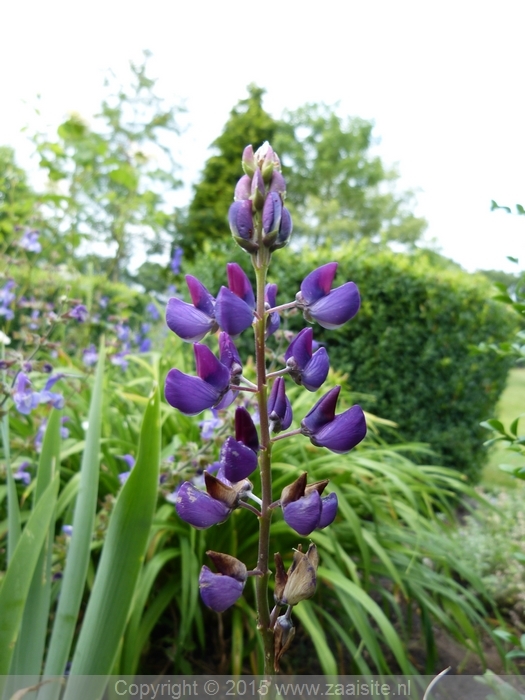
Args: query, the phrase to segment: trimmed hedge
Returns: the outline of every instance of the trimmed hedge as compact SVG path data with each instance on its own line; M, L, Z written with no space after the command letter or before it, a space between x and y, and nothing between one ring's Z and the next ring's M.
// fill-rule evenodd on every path
M458 469L474 480L478 478L486 456L483 445L486 435L478 423L494 413L494 407L504 387L510 361L493 353L473 354L470 348L481 342L498 343L509 337L515 322L502 306L490 300L491 286L483 276L466 274L453 263L431 253L417 251L410 255L367 249L361 246L335 251L319 250L313 255L275 255L271 272L281 291L298 289L302 279L315 267L335 259L340 263L334 287L350 279L357 283L362 297L362 307L355 318L337 331L326 331L318 326L314 328L314 338L328 347L332 367L347 373L353 390L366 395L361 402L364 409L396 422L404 439L429 443L436 454L434 462ZM289 318L291 328L302 328L303 318ZM283 295L279 294L277 303L284 303Z

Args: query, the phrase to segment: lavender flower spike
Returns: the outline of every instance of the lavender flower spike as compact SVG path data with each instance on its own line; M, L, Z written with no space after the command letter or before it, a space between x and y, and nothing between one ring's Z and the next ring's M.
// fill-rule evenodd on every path
M309 391L316 391L325 382L329 369L329 359L325 348L321 347L316 352L312 354L313 330L309 327L302 330L294 339L290 344L285 354L285 360L291 377L297 384L302 385Z
M336 453L347 453L363 440L366 435L367 429L364 413L359 405L355 405L340 415L335 416L335 409L340 389L339 385L331 390L320 399L305 417L301 423L301 432L308 437L314 445L327 448Z
M348 282L335 289L331 289L332 283L336 273L338 262L332 262L324 265L311 272L302 282L300 291L296 296L297 306L302 309L305 319L310 322L315 321L325 328L334 329L339 327L356 315L360 306L360 296L356 285L352 282Z
M177 369L170 370L166 378L165 389L165 397L170 405L188 415L195 415L206 409L217 407L223 408L233 401L233 393L229 391L230 379L230 370L218 360L207 346L196 343L194 349L198 377L194 377L183 373Z
M194 343L202 340L207 333L216 331L218 326L215 320L215 299L201 282L191 275L187 275L186 280L193 304L188 304L175 297L169 299L166 311L166 322L169 328L184 341Z
M219 573L215 574L206 566L202 567L199 579L199 587L202 600L208 607L217 612L222 612L231 606L241 597L247 577L247 570L245 564L230 555L209 551L207 553L214 563Z

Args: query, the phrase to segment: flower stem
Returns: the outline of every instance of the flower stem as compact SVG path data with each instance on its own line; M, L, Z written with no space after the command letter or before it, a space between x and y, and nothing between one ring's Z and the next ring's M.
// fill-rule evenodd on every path
M256 602L258 617L258 629L262 637L264 649L264 675L272 675L274 667L274 644L268 599L270 529L272 513L270 506L272 498L271 453L272 446L267 405L268 391L266 371L266 356L265 333L266 328L265 299L266 277L270 259L268 249L261 245L257 254L252 257L255 270L257 295L256 308L258 319L255 324L255 351L260 425L259 423L261 447L259 458L259 465L261 481L261 512L259 520L259 542L257 568L261 573L256 579Z

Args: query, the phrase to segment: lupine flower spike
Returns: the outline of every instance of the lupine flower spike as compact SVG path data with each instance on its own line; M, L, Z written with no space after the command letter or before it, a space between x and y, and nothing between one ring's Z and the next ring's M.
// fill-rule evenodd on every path
M284 367L267 371L267 357L275 362L279 353L266 347L266 341L280 328L280 311L297 306L308 322L316 322L328 329L337 328L355 316L361 304L358 289L352 281L331 289L339 265L333 261L318 268L305 277L295 299L276 306L277 285L266 281L272 255L289 242L293 222L285 205L286 189L279 158L267 142L256 151L248 145L242 155L243 174L236 185L227 219L235 242L251 256L258 298L245 271L236 263L226 264L227 283L220 288L215 299L200 281L190 275L186 277L192 303L186 303L175 297L168 301L166 323L181 339L195 344L196 376L187 375L175 368L168 372L164 391L168 403L189 416L213 408L213 420L201 421L203 446L198 452L198 466L231 420L220 412L236 400L234 435L227 435L220 446L218 464L210 453L211 466L180 485L170 497L180 518L199 530L222 524L237 509L252 512L236 518L235 527L243 527L242 518L256 516L259 522L258 568L248 571L244 563L226 553L208 551L217 572L203 565L198 579L202 602L219 614L238 602L249 575L260 577L255 588L259 623L263 638L265 664L262 672L269 675L278 670L281 658L291 645L296 630L291 617L294 606L315 594L319 556L313 543L304 554L299 543L287 573L280 554L275 554L275 607L269 611L268 592L271 517L280 506L285 523L303 538L334 523L339 503L335 491L325 495L328 479L309 483L307 471L282 489L279 501L272 500L271 450L275 441L302 434L314 444L338 453L347 452L365 438L366 426L363 410L355 405L337 416L335 412L340 386L328 391L308 412L299 427L287 432L293 421L292 407L286 392L286 382L293 382L311 392L317 391L327 379L330 364L327 350L314 344L312 327L298 332L284 353ZM244 374L243 363L236 345L237 337L252 328L255 340L254 364L257 377L252 383ZM31 403L31 389L21 384L20 403ZM262 494L256 495L249 479L257 471ZM251 392L242 406L242 391ZM208 346L200 342L208 335ZM256 501L258 509L246 500ZM218 355L212 350L218 343Z

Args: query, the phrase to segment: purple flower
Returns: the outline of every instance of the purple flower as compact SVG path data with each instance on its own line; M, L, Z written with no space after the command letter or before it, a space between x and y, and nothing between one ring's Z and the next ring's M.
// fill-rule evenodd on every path
M110 361L112 365L121 367L123 370L127 369L129 362L125 358L130 353L126 350L119 352L112 355L111 354Z
M222 426L223 422L218 416L218 411L214 409L211 409L212 417L211 419L202 420L198 424L201 429L201 438L204 440L209 440L213 439L214 435L216 429Z
M297 306L302 309L305 319L310 322L315 321L325 328L334 329L339 327L356 315L360 306L360 296L356 285L352 282L348 282L331 291L332 284L339 263L333 262L324 265L311 272L302 282L300 291L296 296Z
M64 406L64 400L63 395L52 391L51 390L55 383L62 379L64 375L62 374L57 374L49 378L43 390L39 394L39 399L40 403L47 403L52 405L56 409L62 409Z
M267 338L276 332L280 325L280 316L278 312L273 312L268 315L266 323L266 329L265 334ZM267 284L265 290L265 304L267 309L273 308L276 304L277 286L276 284Z
M216 319L221 329L233 337L238 335L252 324L255 306L255 298L250 281L240 266L235 263L227 263L227 272L229 288L222 286L217 297L216 308Z
M199 588L202 599L206 606L217 612L222 612L231 606L241 597L248 574L246 567L241 561L229 555L208 550L207 555L211 558L219 572L214 574L205 564L202 568L199 578Z
M155 321L159 320L160 316L160 314L158 310L156 305L152 302L151 302L146 305L145 310L152 320Z
M40 402L40 395L31 389L32 384L27 376L24 372L20 372L17 377L15 384L15 390L13 394L13 400L18 411L23 414L26 415L30 414L32 410L38 406Z
M12 309L8 308L15 298L15 294L13 294L11 290L14 288L15 284L14 280L8 280L4 287L0 289L0 317L3 317L7 320L12 320L14 317L14 313Z
M180 271L183 254L183 249L179 247L175 247L172 258L170 262L170 267L173 273L174 274L178 274Z
M95 347L92 343L89 347L83 350L83 361L86 366L90 367L97 363L98 359L98 354Z
M171 369L166 378L165 389L165 397L169 404L187 415L195 415L206 409L227 407L233 400L233 392L229 390L230 380L230 370L218 360L208 347L195 342L194 349L197 373L197 377L185 374L177 369Z
M237 194L242 194L237 192L236 188L236 199L229 208L228 219L233 238L240 246L249 252L253 253L257 250L258 246L254 240L254 226L252 210L252 201L246 198L237 198ZM242 183L242 177L241 179L238 186Z
M322 347L312 354L313 334L313 330L309 327L302 330L294 339L290 344L285 354L285 360L291 377L297 384L302 385L309 391L316 391L325 382L329 369L329 359L325 348Z
M26 471L30 465L29 461L25 461L21 463L13 474L13 479L18 481L22 481L26 486L30 484L31 480L31 475Z
M226 332L221 332L219 335L219 356L220 362L228 368L230 372L230 383L239 386L242 373L242 362L235 345L229 336Z
M301 432L308 437L314 445L327 448L336 453L347 453L363 440L366 435L367 429L364 413L359 405L355 405L336 417L335 412L340 386L336 386L320 399L305 417L301 423Z
M206 492L199 490L190 481L182 483L175 496L175 505L176 511L180 518L197 529L205 529L222 522L227 519L231 512L237 505L239 498L238 493L230 486L207 472L204 473Z
M135 463L135 459L132 455L128 454L117 456L119 457L117 458L122 460L126 463L130 470L134 467Z
M29 252L39 253L42 251L42 247L38 239L39 232L35 230L27 230L23 235L18 244L22 248Z
M257 431L249 413L244 407L237 407L235 417L235 438L228 437L221 448L220 459L223 472L227 480L233 483L241 482L253 473L257 466L257 454L259 447Z
M145 353L150 351L151 349L152 343L151 339L144 337L146 338L139 338L139 348L138 348L140 353Z
M166 322L169 328L184 341L194 343L200 341L208 332L215 332L218 328L215 318L215 299L201 282L191 275L186 275L186 281L193 304L187 304L177 297L169 298L166 313Z
M307 476L306 471L294 482L283 489L280 501L284 518L288 525L301 535L306 536L316 529L321 529L332 523L336 516L338 503L336 494L332 493L324 497L320 497L329 481L326 480L307 485Z
M71 525L67 525L67 524L62 526L62 531L66 537L71 537L73 533L73 526Z
M85 322L88 319L89 315L88 311L85 305L81 304L78 304L71 309L68 313L68 317L76 320L81 323Z
M291 424L293 416L291 404L285 393L285 383L283 377L277 377L274 382L268 400L268 413L270 424L271 432L276 433L280 432L289 428Z

